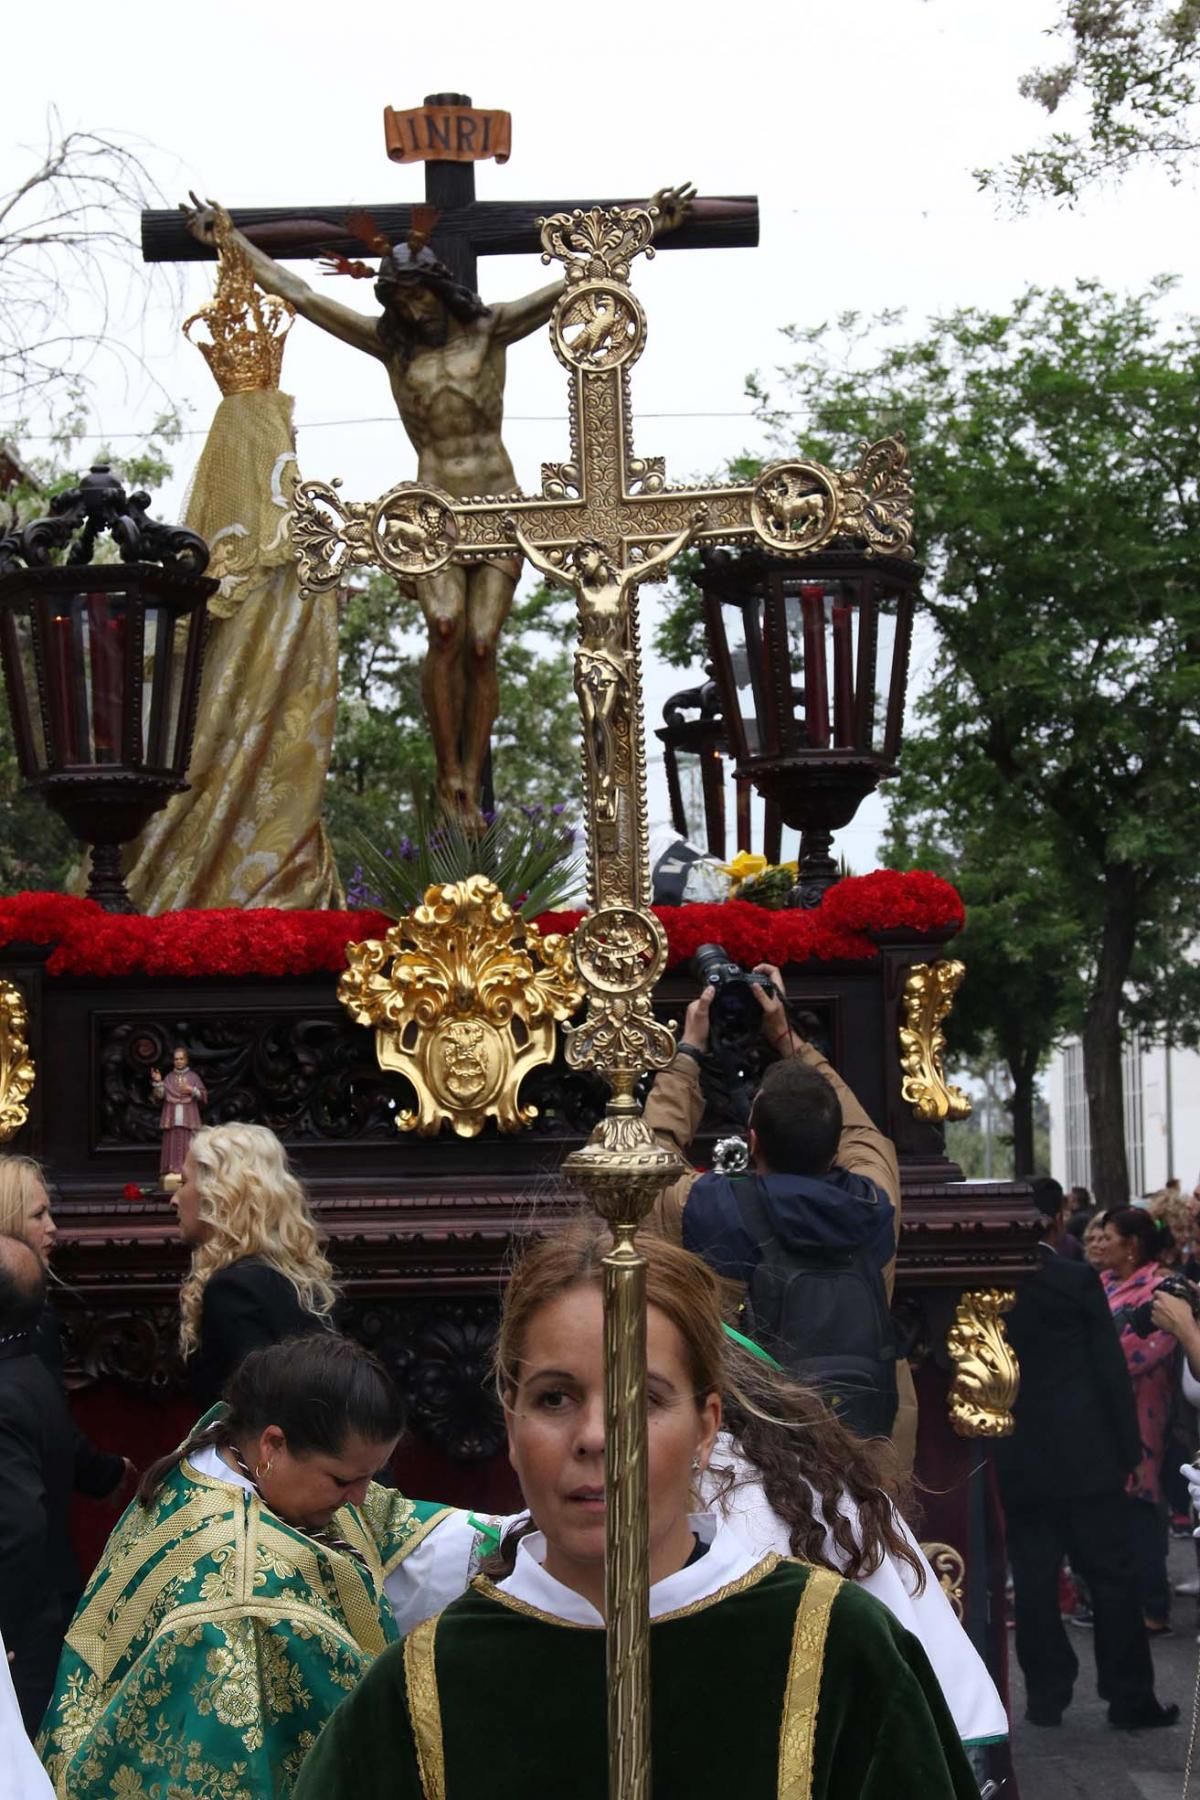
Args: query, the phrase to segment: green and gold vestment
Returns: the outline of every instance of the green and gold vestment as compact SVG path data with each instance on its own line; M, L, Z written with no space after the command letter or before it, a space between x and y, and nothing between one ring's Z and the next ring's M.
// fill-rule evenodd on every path
M134 1501L115 1529L71 1625L38 1746L61 1800L283 1800L324 1723L398 1633L383 1581L447 1512L373 1484L361 1508L340 1509L332 1532L355 1548L358 1557L326 1547L283 1522L246 1489L203 1475L186 1460L167 1475L149 1510Z
M978 1800L978 1788L936 1681L920 1644L871 1596L828 1572L771 1556L725 1588L651 1625L653 1788L655 1800L966 1800ZM604 1632L561 1621L480 1578L469 1592L379 1658L355 1693L333 1717L302 1769L293 1800L554 1800L607 1800Z

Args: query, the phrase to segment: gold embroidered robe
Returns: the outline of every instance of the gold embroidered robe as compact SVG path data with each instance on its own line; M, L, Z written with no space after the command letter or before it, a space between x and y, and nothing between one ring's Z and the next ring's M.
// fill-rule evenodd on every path
M361 1509L344 1508L335 1516L334 1533L352 1545L363 1560L318 1544L271 1513L253 1493L199 1473L186 1461L168 1475L149 1510L134 1501L113 1533L70 1628L38 1746L61 1800L283 1800L325 1721L398 1634L383 1581L448 1511L373 1485Z

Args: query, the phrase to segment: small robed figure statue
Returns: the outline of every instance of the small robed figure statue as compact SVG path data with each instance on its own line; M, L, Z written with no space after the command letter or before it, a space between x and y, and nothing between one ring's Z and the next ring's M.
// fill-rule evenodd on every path
M207 1102L207 1092L203 1080L189 1067L189 1051L180 1044L174 1048L172 1069L164 1079L159 1068L151 1070L151 1092L154 1099L162 1102L160 1121L162 1144L160 1163L160 1180L163 1186L178 1186L192 1137L201 1127L199 1104Z

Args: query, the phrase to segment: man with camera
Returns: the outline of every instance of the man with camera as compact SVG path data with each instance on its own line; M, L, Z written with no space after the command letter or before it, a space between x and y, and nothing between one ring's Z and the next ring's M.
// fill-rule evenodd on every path
M1143 1455L1131 1380L1109 1305L1095 1270L1056 1253L1065 1226L1062 1188L1048 1177L1033 1182L1033 1205L1042 1226L1041 1267L1023 1284L1006 1324L1022 1373L1013 1434L994 1445L1014 1588L1015 1650L1026 1682L1027 1717L1033 1725L1058 1726L1072 1694L1079 1666L1060 1617L1058 1582L1064 1554L1091 1594L1098 1692L1108 1703L1109 1722L1122 1730L1172 1725L1179 1707L1161 1705L1154 1695L1154 1675L1143 1614L1126 1480Z
M749 975L707 945L697 956L698 973L708 984L688 1009L675 1060L658 1075L645 1107L647 1124L685 1155L705 1112L700 1072L710 1066L710 1045L725 1032L736 1036L755 1021L777 1056L749 1101L747 1172L688 1174L666 1191L655 1210L654 1227L704 1258L742 1304L742 1326L792 1374L822 1392L848 1426L864 1436L893 1436L901 1463L910 1468L915 1444L916 1400L907 1364L898 1364L888 1304L893 1273L900 1187L896 1150L827 1061L789 1020L779 970L762 963Z

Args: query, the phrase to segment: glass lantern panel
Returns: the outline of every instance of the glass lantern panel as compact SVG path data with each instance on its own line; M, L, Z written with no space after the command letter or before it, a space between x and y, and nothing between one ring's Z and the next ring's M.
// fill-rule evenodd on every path
M674 783L669 783L672 819L672 825L687 841L702 842L704 812L699 756L693 751L679 749L674 753L676 778Z
M760 601L751 599L741 606L725 605L722 611L738 706L749 754L758 754L762 744L760 721L764 720L765 669L762 636L762 606Z
M877 614L877 642L875 662L874 701L870 747L878 754L883 754L890 691L896 647L898 600L897 592L881 586L878 593Z
M89 766L92 761L91 727L92 707L92 682L85 613L86 596L76 594L50 597L43 615L43 656L47 705L51 724L52 760L60 767Z
M797 744L803 748L852 747L856 742L855 707L860 613L853 585L828 578L816 581L789 580L785 596L785 617Z
M147 768L164 768L170 765L173 756L179 701L182 690L182 663L187 634L186 629L177 630L177 621L169 607L151 600L146 605L144 632L141 715L143 761Z
M17 678L22 687L25 711L29 723L30 743L35 766L39 771L47 767L47 750L43 717L33 645L33 627L31 613L15 610L9 614L11 624L10 647L15 650Z

